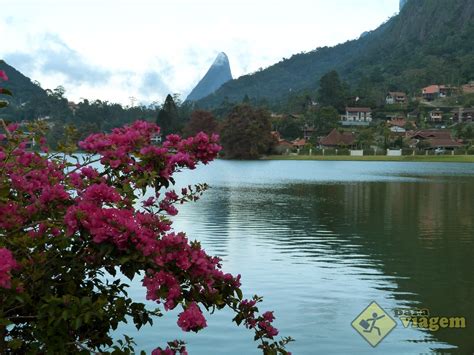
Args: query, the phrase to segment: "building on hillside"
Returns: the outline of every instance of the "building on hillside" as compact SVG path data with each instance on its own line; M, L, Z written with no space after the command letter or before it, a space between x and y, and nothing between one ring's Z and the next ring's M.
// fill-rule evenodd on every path
M311 139L314 134L315 134L316 130L315 128L307 125L306 124L303 128L303 138L308 141Z
M398 135L404 135L406 132L406 128L398 126L392 126L391 128L390 126L390 131L395 134Z
M452 118L453 122L463 123L464 122L473 122L474 116L474 108L460 108L452 111L453 115Z
M293 150L293 144L290 142L284 139L279 139L274 149L276 153L281 154L286 154L291 153L289 152Z
M74 116L76 112L79 107L79 105L72 101L68 101L68 106L69 110L73 113Z
M469 83L461 86L462 93L467 94L473 94L474 92L474 81L472 81Z
M455 89L449 86L443 85L431 85L422 89L422 93L423 99L427 101L431 101L435 100L439 98L444 98L450 95Z
M157 145L161 144L162 142L162 138L161 134L153 134L150 141L151 141L152 144Z
M386 104L406 104L407 102L407 97L406 93L402 92L389 92L386 97Z
M345 131L341 132L334 128L327 136L320 139L320 146L326 148L351 148L355 146L355 142L356 138L354 133Z
M430 112L428 117L428 121L434 123L439 123L443 122L443 113L441 110L437 109Z
M388 126L392 126L405 127L405 126L407 123L407 121L403 118L392 118L391 120L387 121Z
M434 149L438 148L453 149L458 148L463 146L462 141L456 140L453 138L450 130L434 130L422 130L412 131L409 135L409 144L412 148L416 147L419 142L423 141L427 143L427 149Z
M387 125L392 133L393 133L400 135L406 133L407 129L406 128L408 122L403 118L395 118L388 121L387 120ZM410 124L414 125L414 122Z
M341 124L344 126L368 126L372 122L372 118L371 109L366 107L346 107L346 113L341 116Z
M299 149L303 149L307 143L307 142L303 137L302 139L298 138L292 142L293 148Z

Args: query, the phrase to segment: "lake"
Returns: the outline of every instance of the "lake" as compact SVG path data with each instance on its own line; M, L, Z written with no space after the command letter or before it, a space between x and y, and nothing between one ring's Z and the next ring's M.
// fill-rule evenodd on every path
M183 205L175 219L175 229L185 231L191 239L199 239L208 253L222 257L225 271L241 275L246 298L258 293L265 298L260 310L275 310L275 324L281 335L294 337L297 341L288 345L293 354L415 354L439 351L469 353L474 352L474 332L472 326L474 315L474 164L364 162L264 161L241 162L220 160L192 171L184 171L177 176L178 186L206 181L211 187L198 202ZM150 351L155 347L175 338L186 340L190 354L260 354L253 341L252 332L233 324L231 312L218 312L208 316L208 327L196 335L184 333L176 326L176 311L155 322L155 327L145 327L138 332L128 325L119 329L135 338L140 349ZM352 328L351 323L374 300L396 320L398 326L374 349ZM404 326L394 315L394 308L427 308L431 316L446 317L466 317L466 329L441 329L436 332ZM138 281L132 284L131 293L136 300L144 300L144 290Z

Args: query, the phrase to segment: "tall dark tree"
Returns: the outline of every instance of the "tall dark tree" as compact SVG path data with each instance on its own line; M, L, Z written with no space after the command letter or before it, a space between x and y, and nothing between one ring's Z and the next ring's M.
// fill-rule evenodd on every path
M332 106L341 112L344 110L345 104L345 87L339 76L340 75L334 70L327 73L321 77L320 82L320 86L318 92L318 100L321 106Z
M217 133L218 131L218 123L211 112L203 110L196 110L191 113L191 118L185 126L183 130L183 135L187 137L189 136L193 136L200 132L204 132L208 134Z
M274 140L271 134L271 116L269 112L263 109L255 109L248 105L236 105L224 122L221 131L221 142L223 146L226 157L238 159L254 159L263 154L269 153L272 148Z
M161 109L158 114L156 122L161 128L161 132L163 136L165 136L172 133L176 133L179 125L178 118L179 120L179 115L177 106L172 96L168 94Z
M274 128L280 133L282 137L288 140L293 140L297 138L302 138L302 129L304 122L300 119L292 115L285 115L284 117L276 122L274 120Z
M331 130L339 125L339 113L334 107L330 106L326 106L314 111L308 112L305 116L305 120L314 127L318 135L327 135Z

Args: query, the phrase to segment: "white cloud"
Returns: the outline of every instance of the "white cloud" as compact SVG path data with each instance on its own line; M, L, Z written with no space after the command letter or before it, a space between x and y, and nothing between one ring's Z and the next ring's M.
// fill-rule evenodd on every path
M77 100L82 97L129 103L129 97L134 96L143 101L162 100L168 92L179 93L184 97L205 73L219 51L228 53L234 77L258 70L301 51L309 51L319 46L332 45L357 37L364 31L373 29L397 10L399 0L275 0L271 1L229 0L179 0L169 1L143 0L44 0L40 2L32 0L18 0L3 4L0 19L1 57L33 79L41 82L44 87L64 86L70 98Z

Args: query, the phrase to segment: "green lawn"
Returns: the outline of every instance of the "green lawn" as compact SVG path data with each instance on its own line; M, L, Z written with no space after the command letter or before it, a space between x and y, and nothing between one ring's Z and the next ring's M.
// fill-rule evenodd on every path
M396 161L407 162L451 162L474 163L474 155L437 155L439 156L432 155L426 156L422 155L414 156L403 156L399 157L381 156L326 156L314 155L310 156L306 155L291 156L285 155L273 155L262 158L264 160L305 160L328 161L391 161L398 162Z

